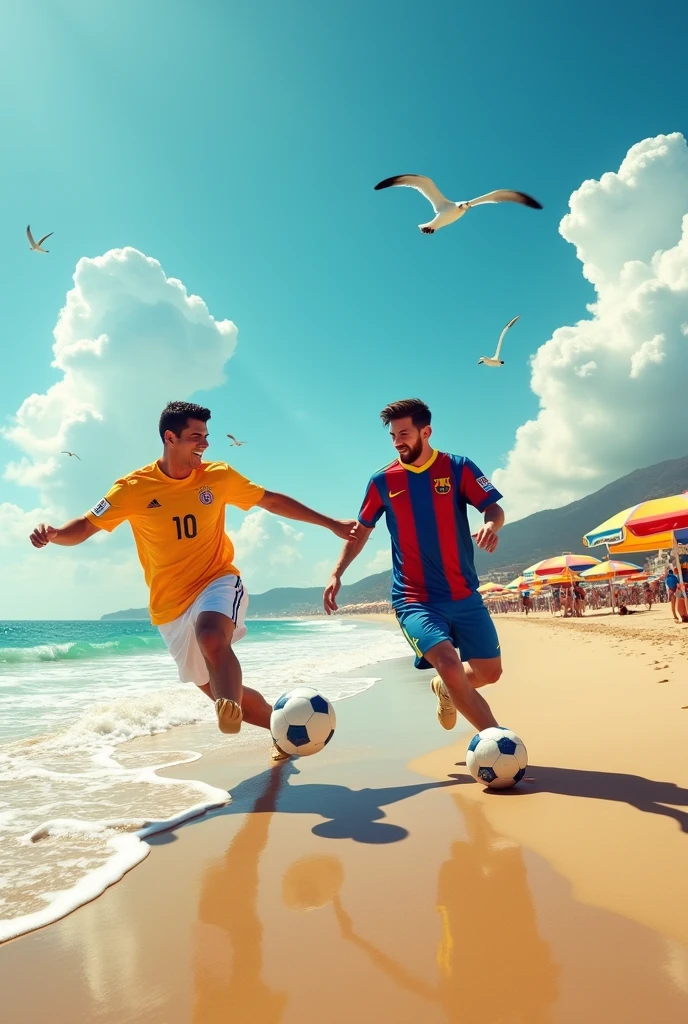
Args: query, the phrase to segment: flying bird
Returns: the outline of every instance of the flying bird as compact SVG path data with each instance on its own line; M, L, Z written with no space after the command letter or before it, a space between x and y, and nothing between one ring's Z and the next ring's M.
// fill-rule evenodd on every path
M247 442L237 440L233 435L229 434L225 435L231 440L232 444L232 446L241 446L245 444Z
M35 241L30 230L30 225L27 225L26 232L30 247L31 250L37 252L48 253L49 251L42 248L42 244L54 233L51 232L42 237L38 242Z
M536 209L542 209L541 204L527 194L511 190L497 190L468 201L454 202L444 197L435 184L429 177L413 174L403 174L385 179L374 186L375 191L395 186L404 186L413 188L420 192L432 205L435 213L434 219L424 224L418 225L422 233L431 234L461 218L470 208L480 204L510 202L521 204Z
M80 457L77 454L70 451L62 451L61 454L65 454L71 457L75 457L81 461Z
M499 358L502 344L505 336L507 332L519 318L520 314L511 319L501 332L495 353L493 357L481 357L478 361L478 365L483 364L492 367L500 366L504 365L504 361Z

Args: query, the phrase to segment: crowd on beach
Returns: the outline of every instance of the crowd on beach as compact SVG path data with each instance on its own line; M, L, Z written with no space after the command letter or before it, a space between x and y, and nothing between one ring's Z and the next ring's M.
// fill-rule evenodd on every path
M527 616L531 611L547 612L562 617L582 617L586 611L597 611L609 609L622 615L633 614L640 609L651 610L655 604L669 604L674 621L688 623L688 609L680 591L678 575L668 566L663 576L639 582L625 582L620 580L613 588L606 584L584 585L580 583L572 583L543 588L539 591L523 589L515 594L509 593L491 595L488 601L489 610L494 614L523 614Z

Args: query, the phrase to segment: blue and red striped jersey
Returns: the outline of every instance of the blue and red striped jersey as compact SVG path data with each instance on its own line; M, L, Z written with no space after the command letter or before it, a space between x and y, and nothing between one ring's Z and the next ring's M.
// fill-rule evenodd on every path
M373 528L384 512L392 543L392 603L396 606L411 602L431 603L464 599L476 591L479 584L474 565L473 546L467 514L468 503L481 512L503 497L474 463L465 457L434 451L430 461L420 468L403 464L398 460L372 475L358 518L364 527Z

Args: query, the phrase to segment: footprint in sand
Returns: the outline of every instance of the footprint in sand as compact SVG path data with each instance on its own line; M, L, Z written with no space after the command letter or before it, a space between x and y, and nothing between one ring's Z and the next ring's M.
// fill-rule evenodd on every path
M666 683L670 680L666 679L662 679L657 681L658 684L665 683Z

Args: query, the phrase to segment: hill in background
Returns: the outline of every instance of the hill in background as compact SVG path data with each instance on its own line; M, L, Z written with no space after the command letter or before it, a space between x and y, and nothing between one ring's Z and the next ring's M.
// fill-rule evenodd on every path
M566 551L582 552L582 536L614 514L640 501L682 492L688 488L688 456L637 470L609 484L590 495L557 509L540 511L504 527L500 534L500 544L496 554L491 556L476 550L476 568L481 578L515 576L524 568L540 559ZM322 586L307 588L277 588L250 597L249 617L265 617L321 613L322 609ZM339 605L385 601L389 598L391 572L387 570L342 587L338 600ZM101 616L103 620L148 619L147 609L130 609ZM600 548L590 552L602 558L606 549ZM642 564L643 554L633 555L633 560Z

